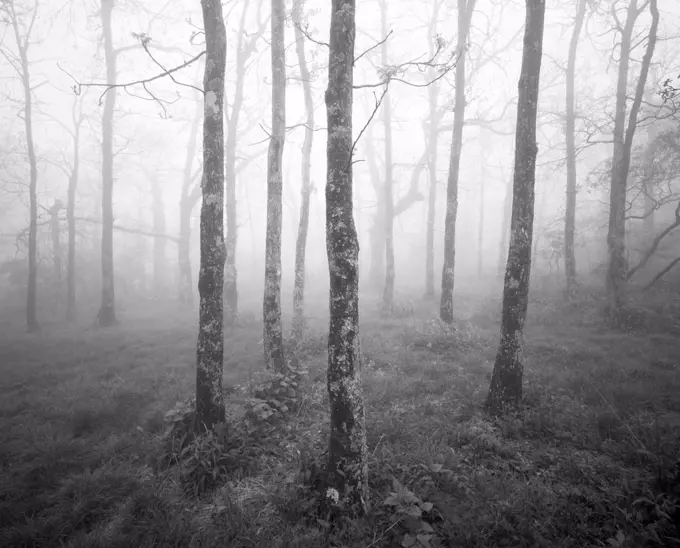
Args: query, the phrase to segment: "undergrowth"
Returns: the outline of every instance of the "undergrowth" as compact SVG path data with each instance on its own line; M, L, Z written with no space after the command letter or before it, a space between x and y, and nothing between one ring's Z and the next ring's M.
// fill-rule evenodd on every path
M601 302L592 298L565 305L537 294L530 311L525 359L525 399L520 407L500 418L488 418L481 409L494 359L498 335L498 301L488 300L479 308L461 299L458 319L449 327L410 307L404 317L369 315L362 321L363 380L366 401L370 480L369 512L355 520L332 512L340 497L325 484L328 412L325 378L327 334L310 329L305 339L286 345L289 366L282 375L263 372L259 326L245 324L226 334L225 375L226 421L213 432L195 435L193 400L187 398L193 383L193 326L176 320L166 329L123 325L110 331L81 334L67 331L42 339L2 341L0 360L23 365L0 379L0 545L16 547L243 546L368 548L389 547L680 547L680 342L673 332L675 308L670 303L645 308L638 301L630 304L644 321L613 331L598 313Z

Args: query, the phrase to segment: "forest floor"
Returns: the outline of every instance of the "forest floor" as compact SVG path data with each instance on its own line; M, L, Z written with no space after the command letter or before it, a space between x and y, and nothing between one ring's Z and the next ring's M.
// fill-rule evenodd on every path
M307 372L280 419L250 420L278 395L252 397L264 381L260 324L254 320L225 334L225 388L230 425L226 438L196 439L180 454L167 445L165 414L193 393L196 329L193 321L167 314L128 315L124 324L105 330L53 326L34 338L7 330L0 337L0 547L323 547L445 546L450 547L632 547L680 545L680 304L677 296L656 296L657 305L638 305L627 332L610 330L599 319L600 296L591 293L569 307L557 298L534 293L526 333L525 400L521 409L495 420L482 412L499 335L499 300L471 295L457 297L456 330L447 332L435 319L435 303L416 305L415 317L381 320L373 303L363 305L361 323L372 509L365 519L331 524L312 512L318 496L312 488L325 461L328 414L325 379L326 349L325 318L316 318L296 357Z

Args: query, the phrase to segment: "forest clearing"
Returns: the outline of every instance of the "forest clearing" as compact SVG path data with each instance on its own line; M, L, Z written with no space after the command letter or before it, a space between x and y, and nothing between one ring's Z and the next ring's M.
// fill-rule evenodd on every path
M261 322L255 321L225 332L224 384L229 442L198 440L181 456L168 447L166 412L187 398L195 381L195 328L189 318L165 313L162 321L141 311L127 311L125 324L105 331L59 326L28 344L24 334L2 334L0 362L22 364L5 370L0 381L1 450L0 511L1 545L14 547L223 546L359 547L406 546L404 539L424 539L422 546L482 547L672 546L679 529L680 374L680 301L660 292L637 309L640 317L628 332L612 331L598 319L602 299L587 293L574 305L538 290L527 315L525 400L518 410L501 418L491 419L482 409L498 341L499 298L462 286L459 312L451 332L437 319L433 303L417 304L413 318L380 319L366 298L361 327L371 510L366 517L331 525L312 511L319 493L314 490L326 447L328 405L325 379L327 333L311 328L295 353L301 369L300 386L291 397L260 391L274 375L263 373ZM268 419L258 413L258 404L279 398L289 409ZM310 316L324 314L323 301L310 304Z

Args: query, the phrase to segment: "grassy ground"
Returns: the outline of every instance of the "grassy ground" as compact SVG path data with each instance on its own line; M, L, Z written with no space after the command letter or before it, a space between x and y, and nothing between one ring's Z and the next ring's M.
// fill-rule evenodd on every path
M677 297L662 296L660 305L633 308L629 332L610 331L598 320L598 297L591 294L569 307L536 292L530 309L525 366L525 406L503 419L489 419L482 411L498 338L498 301L477 296L459 297L455 332L446 331L434 318L435 304L417 304L414 318L382 320L376 316L377 304L365 303L362 314L362 342L371 482L371 513L365 520L330 524L313 512L316 502L313 488L323 467L328 414L325 387L325 320L320 312L296 357L307 372L281 416L258 421L257 403L279 397L255 392L264 382L260 324L252 320L226 334L225 378L230 426L224 438L193 440L182 453L168 445L166 412L193 392L195 323L165 313L155 318L131 313L123 325L107 330L52 327L36 338L5 330L0 341L0 545L10 547L259 547L382 547L395 546L506 547L680 546L678 459L680 452L680 335Z

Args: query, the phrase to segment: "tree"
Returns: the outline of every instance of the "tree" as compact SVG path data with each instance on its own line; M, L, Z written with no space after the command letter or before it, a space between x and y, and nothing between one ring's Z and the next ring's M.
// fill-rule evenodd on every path
M613 137L614 145L611 173L609 224L607 239L608 249L608 264L606 282L608 301L608 312L616 324L620 323L620 314L626 298L627 263L625 238L626 232L625 219L627 184L632 146L637 124L637 117L642 100L648 72L654 50L659 19L657 0L650 0L638 9L637 0L629 0L625 24L622 25L618 18L615 5L612 12L616 21L617 30L621 35L620 56L616 94L616 105ZM649 29L646 49L642 61L634 97L626 128L627 92L630 60L635 22L648 3L652 17L652 23Z
M33 129L33 97L28 53L31 42L31 36L38 13L38 2L34 4L32 9L23 10L12 0L3 0L0 4L0 13L5 21L11 28L14 37L17 53L13 53L6 49L0 50L3 56L17 74L22 84L23 96L23 115L29 170L29 218L28 251L28 282L26 308L27 331L31 333L39 331L40 327L37 317L37 278L38 270L37 247L37 192L38 174Z
M114 270L113 247L113 188L114 184L113 169L113 120L117 91L115 87L117 75L117 53L113 46L112 27L112 16L115 0L101 0L101 16L106 68L106 84L111 86L105 96L102 120L102 228L101 251L102 285L101 302L97 317L98 323L101 327L111 326L117 323L115 311Z
M453 300L455 257L455 236L458 202L458 184L463 132L465 109L465 61L470 24L476 0L458 0L458 32L456 52L457 60L455 71L455 89L454 120L447 187L444 247L444 261L442 273L442 291L440 305L440 319L449 325L453 322Z
M394 240L393 228L394 220L393 177L392 150L392 121L391 98L387 87L383 100L384 155L385 180L383 184L384 192L383 196L385 211L384 221L385 259L385 278L382 302L382 313L389 317L392 313L394 295L395 273ZM387 0L381 0L380 4L381 14L381 31L383 36L387 36ZM383 40L381 47L381 60L384 67L388 66L387 40Z
M224 225L224 92L226 57L226 32L220 0L201 0L206 44L206 54L204 82L203 168L201 218L200 227L201 255L198 284L200 300L199 307L199 330L197 344L196 415L199 428L212 429L226 418L222 387L224 342L223 331L223 289L225 254Z
M545 0L526 0L526 17L522 63L518 88L519 92L515 146L515 156L511 226L511 237L505 274L502 311L501 339L494 366L486 405L492 413L500 412L505 405L519 403L522 396L522 377L523 331L527 308L530 276L533 229L535 173L537 152L536 129L545 9Z
M328 486L336 490L341 501L351 514L365 514L368 495L367 446L365 424L365 413L360 375L358 239L353 214L352 169L353 138L352 133L352 115L355 24L355 0L333 0L331 10L328 86L325 96L328 129L326 199L326 242L330 280L329 308L328 365L327 383L330 409L330 427L328 477Z
M310 208L311 180L311 156L314 133L314 111L309 70L306 62L304 44L304 36L301 29L302 9L302 0L294 0L292 14L295 32L296 48L304 97L306 118L305 125L305 133L302 154L302 182L300 216L295 253L295 269L293 315L293 337L299 341L302 337L305 329L304 306L305 274L305 260Z
M585 16L586 6L586 0L579 0L573 29L569 47L566 78L566 161L567 175L564 244L564 256L567 291L567 295L570 300L575 297L577 288L576 275L576 264L574 248L575 232L576 200L577 189L576 184L575 116L575 101L574 97L576 56L579 39Z
M267 178L267 214L265 280L263 306L264 334L263 338L266 365L268 369L280 372L284 370L283 337L282 333L280 296L281 290L281 243L282 221L282 170L283 150L285 139L285 48L284 39L285 9L283 0L272 0L271 32L272 40L271 54L272 72L272 131L269 142Z

